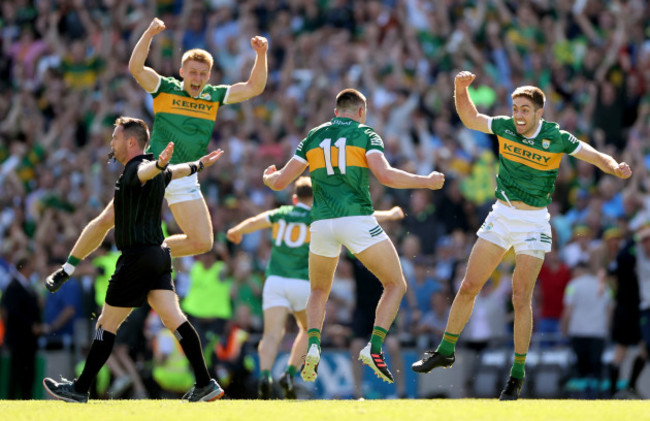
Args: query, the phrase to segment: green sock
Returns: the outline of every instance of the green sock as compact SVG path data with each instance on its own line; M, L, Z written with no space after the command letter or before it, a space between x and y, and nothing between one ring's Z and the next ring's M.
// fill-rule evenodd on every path
M321 346L321 333L320 329L317 329L313 328L315 329L310 329L307 331L308 337L308 349L312 347L310 346L313 344L317 345L317 346L320 352Z
M270 381L272 381L272 377L270 371L271 370L261 370L260 373L260 378L266 378Z
M450 356L454 353L456 344L459 338L459 334L452 334L446 331L445 330L442 340L437 349L437 352L444 356Z
M289 376L293 377L296 373L297 372L297 368L295 366L291 365L289 365L286 370L286 372Z
M525 362L527 354L522 354L514 353L514 360L510 375L515 378L519 379L523 379L525 375Z
M387 334L387 330L379 326L374 326L373 328L372 335L370 340L371 348L371 353L376 354L381 353L383 343Z

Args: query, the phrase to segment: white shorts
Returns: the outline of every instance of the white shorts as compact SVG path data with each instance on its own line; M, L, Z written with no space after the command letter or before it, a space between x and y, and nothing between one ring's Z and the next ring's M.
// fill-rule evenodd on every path
M193 175L176 179L171 181L166 188L165 195L168 205L170 205L181 202L200 199L203 197L199 186L197 173L193 174Z
M516 254L528 254L542 258L544 253L551 251L552 243L552 234L550 222L550 214L546 208L535 210L520 210L497 201L481 227L477 232L478 236L507 250L513 247Z
M309 281L298 279L288 278L272 275L267 278L263 287L262 306L263 310L274 307L284 307L289 308L293 313L305 310L310 293L310 285Z
M389 238L378 223L376 219L372 214L366 216L353 216L320 220L313 222L310 227L311 238L310 243L310 252L320 256L329 257L335 257L339 256L342 244L353 254L358 254L373 245Z

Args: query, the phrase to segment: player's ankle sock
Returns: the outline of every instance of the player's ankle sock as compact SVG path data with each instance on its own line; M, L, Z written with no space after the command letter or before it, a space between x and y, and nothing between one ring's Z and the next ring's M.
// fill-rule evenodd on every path
M63 270L70 276L72 275L75 270L77 265L79 264L81 260L71 255L70 254L66 262L63 266Z
M272 377L270 371L271 370L261 370L260 373L260 378L265 378L269 381L272 381Z
M200 388L206 386L211 380L202 351L200 340L198 334L190 323L186 321L178 327L174 334L176 338L179 342L185 354L191 365L194 372L196 386Z
M297 371L297 369L295 366L291 365L289 365L286 370L286 372L289 376L294 377Z
M109 358L113 348L115 340L115 334L106 331L100 326L97 330L88 354L83 371L75 383L74 387L77 392L85 393L89 391L92 382L99 371Z
M437 352L446 357L451 356L455 351L455 347L459 337L459 334L452 334L446 331L445 330L442 340L437 349Z
M514 360L513 365L511 369L510 376L519 379L523 379L525 376L525 362L527 354L522 354L514 353Z
M314 343L318 348L320 352L321 346L321 333L320 329L317 329L313 328L315 329L310 329L307 331L308 337L308 350Z
M371 353L375 354L379 354L382 350L382 346L386 336L387 330L379 326L374 326L371 337L370 341L371 347Z

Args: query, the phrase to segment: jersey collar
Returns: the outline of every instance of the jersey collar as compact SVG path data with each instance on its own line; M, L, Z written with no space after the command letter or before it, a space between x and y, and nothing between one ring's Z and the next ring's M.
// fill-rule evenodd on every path
M535 133L530 137L523 136L521 137L525 137L527 139L534 139L538 136L541 131L544 120L542 119L540 119L540 123Z

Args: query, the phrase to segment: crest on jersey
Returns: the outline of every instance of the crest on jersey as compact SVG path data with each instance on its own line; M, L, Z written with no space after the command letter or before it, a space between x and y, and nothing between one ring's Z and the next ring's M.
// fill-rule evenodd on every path
M208 93L203 93L205 94L201 95L201 98L207 100L211 100L211 95Z
M548 139L543 139L542 141L542 145L544 149L548 149L550 146L550 140Z

